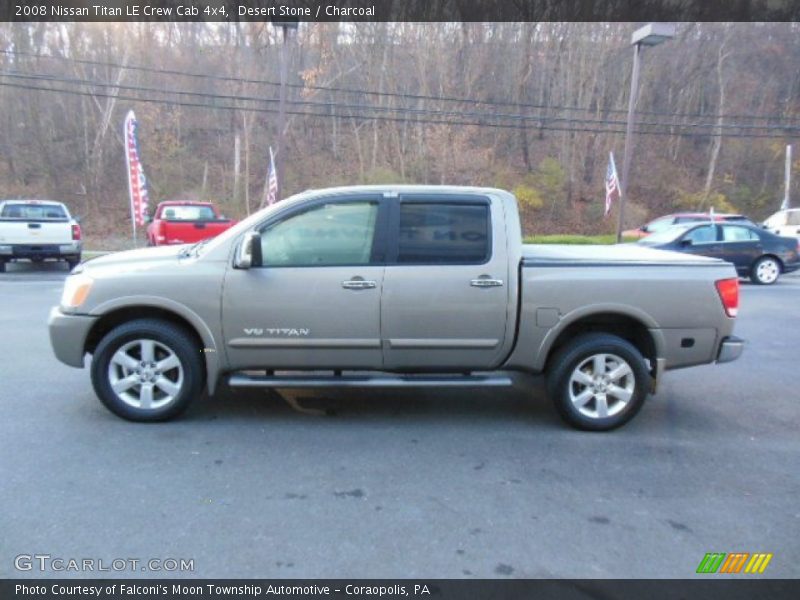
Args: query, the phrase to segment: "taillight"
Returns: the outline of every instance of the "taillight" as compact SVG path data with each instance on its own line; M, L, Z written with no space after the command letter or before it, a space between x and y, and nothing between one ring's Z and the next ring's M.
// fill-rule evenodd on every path
M79 224L73 224L72 227L72 239L73 241L77 241L81 240L81 229Z
M732 317L736 317L738 313L739 301L739 282L738 278L730 278L730 279L717 280L715 284L727 316Z

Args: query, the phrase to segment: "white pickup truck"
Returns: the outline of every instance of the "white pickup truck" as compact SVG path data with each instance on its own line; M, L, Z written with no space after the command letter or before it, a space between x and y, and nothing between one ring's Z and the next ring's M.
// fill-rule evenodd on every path
M66 260L71 271L81 260L82 245L80 225L70 214L66 206L59 202L40 200L8 200L0 202L0 272L4 272L8 262L23 259L29 259L36 263L48 259Z

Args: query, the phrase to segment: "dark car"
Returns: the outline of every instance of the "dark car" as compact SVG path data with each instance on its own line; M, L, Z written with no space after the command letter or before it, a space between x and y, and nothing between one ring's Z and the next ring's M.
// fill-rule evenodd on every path
M744 215L736 214L719 213L715 214L695 212L691 213L686 212L667 215L653 220L637 229L623 231L623 236L631 238L642 238L646 236L664 231L676 225L682 225L703 222L707 222L713 219L718 222L733 222L756 226L756 224Z
M782 273L787 273L800 269L800 243L797 238L781 237L755 226L737 223L706 222L675 226L669 229L649 236L635 243L662 249L723 259L734 264L740 276L749 277L755 284L769 285L775 283Z

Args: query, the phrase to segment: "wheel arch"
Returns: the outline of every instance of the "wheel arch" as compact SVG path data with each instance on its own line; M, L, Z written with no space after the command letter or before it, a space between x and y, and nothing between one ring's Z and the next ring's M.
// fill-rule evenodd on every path
M84 353L92 353L103 337L113 328L123 323L140 318L154 318L173 323L187 330L197 341L199 350L203 355L203 362L206 372L207 387L210 394L215 390L220 370L220 358L216 342L212 333L203 320L195 313L181 304L164 298L140 297L129 297L102 304L94 308L89 314L99 317L87 335L84 347Z
M784 273L785 266L783 260L777 255L773 253L767 252L757 257L750 266L750 272L758 262L765 258L770 258L775 260L780 268L780 272Z
M549 332L542 344L540 355L543 359L542 370L548 370L551 366L550 361L563 346L581 334L595 332L615 335L629 342L649 361L651 374L655 376L657 359L662 355L663 341L657 333L658 326L649 315L635 309L625 311L616 305L606 307L595 307L574 313L565 318Z

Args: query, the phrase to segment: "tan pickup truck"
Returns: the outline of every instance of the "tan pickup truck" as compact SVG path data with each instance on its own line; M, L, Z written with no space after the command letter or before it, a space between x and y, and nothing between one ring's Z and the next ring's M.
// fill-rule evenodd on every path
M546 373L550 396L563 419L577 428L607 431L632 419L665 370L736 359L744 344L732 334L738 303L738 280L733 265L717 260L625 245L580 247L523 245L515 196L498 189L428 186L369 186L307 191L260 211L214 239L191 246L142 249L105 256L79 266L67 279L60 305L52 309L49 327L55 355L68 366L83 367L85 355L92 354L91 373L95 392L109 409L124 418L142 421L164 420L180 413L205 388L212 394L223 376L231 387L463 387L512 385L513 372Z

